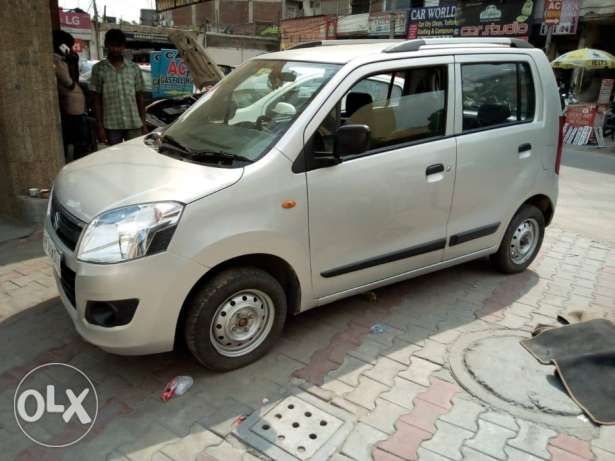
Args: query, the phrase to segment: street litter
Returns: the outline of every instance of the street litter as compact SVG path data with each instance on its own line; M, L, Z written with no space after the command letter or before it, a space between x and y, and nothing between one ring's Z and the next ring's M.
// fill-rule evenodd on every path
M239 415L233 422L233 426L237 426L241 424L242 422L246 420L246 416L244 415Z
M380 324L375 324L370 328L370 332L373 334L381 334L386 332L390 330L391 327L387 326L389 325Z
M262 404L265 405L269 403L269 399L267 398L263 398L262 400Z
M194 382L192 376L178 376L174 378L166 385L164 390L161 395L161 399L164 401L169 401L174 395L180 396L187 392L192 386Z
M362 293L361 296L365 298L368 302L376 302L377 300L377 295L374 291L370 291L368 292Z

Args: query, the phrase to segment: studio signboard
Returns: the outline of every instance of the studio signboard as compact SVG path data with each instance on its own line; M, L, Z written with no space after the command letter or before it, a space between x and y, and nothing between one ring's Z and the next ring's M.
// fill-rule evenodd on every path
M446 6L439 6L410 9L408 13L408 38L434 37L515 37L527 38L530 32L534 2L530 0L501 0L497 1L476 1L460 2Z

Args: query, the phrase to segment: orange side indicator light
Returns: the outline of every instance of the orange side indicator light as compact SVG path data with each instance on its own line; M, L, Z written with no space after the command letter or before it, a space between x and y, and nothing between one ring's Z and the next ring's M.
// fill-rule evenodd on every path
M284 200L286 201L282 202L282 208L286 209L290 209L295 207L296 206L296 202L293 200Z

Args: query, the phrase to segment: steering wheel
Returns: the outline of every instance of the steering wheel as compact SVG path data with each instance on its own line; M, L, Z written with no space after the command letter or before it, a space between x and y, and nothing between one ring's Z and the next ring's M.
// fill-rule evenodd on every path
M256 128L261 131L270 132L272 132L271 131L268 126L273 120L272 119L272 118L267 115L262 115L257 118L256 123Z

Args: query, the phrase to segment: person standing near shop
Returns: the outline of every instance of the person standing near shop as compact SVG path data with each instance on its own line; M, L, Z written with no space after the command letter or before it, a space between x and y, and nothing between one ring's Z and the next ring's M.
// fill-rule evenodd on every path
M100 142L112 145L129 140L147 132L144 121L145 115L143 100L144 81L139 67L133 62L125 58L126 39L124 33L119 29L110 29L105 36L105 47L107 51L107 58L93 66L91 81L91 89L94 94L94 104L97 127L97 134Z
M77 159L89 152L89 133L85 109L85 96L79 84L79 75L78 66L79 56L73 51L74 39L70 33L59 30L53 32L53 42L54 52L53 56L55 72L58 88L63 139L66 162ZM72 151L68 147L72 145Z

